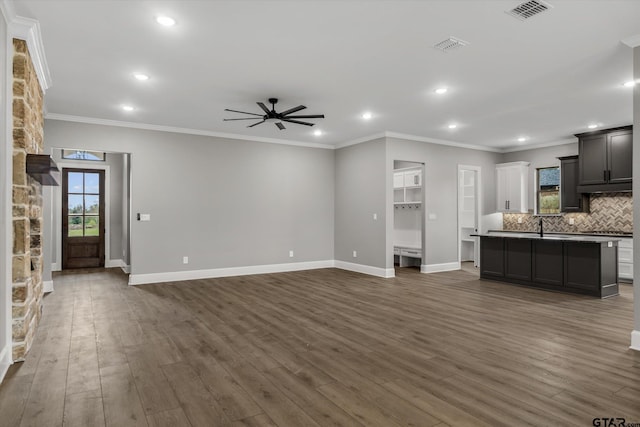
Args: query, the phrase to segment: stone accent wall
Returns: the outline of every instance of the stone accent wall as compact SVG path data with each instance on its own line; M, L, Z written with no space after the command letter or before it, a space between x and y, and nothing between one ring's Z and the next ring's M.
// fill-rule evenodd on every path
M29 54L26 41L14 39L13 74L13 248L12 271L12 319L13 361L22 361L30 347L41 316L43 295L41 227L42 223L42 186L26 173L26 154L39 154L43 152L43 94Z
M545 231L565 233L597 231L616 231L626 233L633 232L633 201L631 193L603 193L590 195L590 213L569 213L559 216L545 217L544 223ZM513 231L538 231L538 218L530 214L503 214L503 229ZM570 218L574 218L574 225L569 224ZM520 217L522 222L518 223Z

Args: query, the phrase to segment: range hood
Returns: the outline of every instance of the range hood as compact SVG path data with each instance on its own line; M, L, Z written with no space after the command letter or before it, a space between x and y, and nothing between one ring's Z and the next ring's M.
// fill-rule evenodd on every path
M611 184L589 185L581 185L577 186L578 193L600 193L623 192L632 192L632 182L626 183L615 183Z
M27 154L26 163L26 172L42 185L51 186L60 186L60 172L54 160L49 155L33 154Z

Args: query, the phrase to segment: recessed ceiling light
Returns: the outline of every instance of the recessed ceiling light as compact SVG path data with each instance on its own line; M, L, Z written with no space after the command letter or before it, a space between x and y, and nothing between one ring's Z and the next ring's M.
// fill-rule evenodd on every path
M590 129L594 129L598 127L598 124L589 124L588 127Z
M317 129L312 133L316 136L320 136L322 135L322 131L319 129Z
M176 23L175 19L172 18L167 16L160 16L156 17L156 22L161 25L169 27L175 25Z
M133 106L129 105L122 105L122 109L125 111L129 112L134 111L135 108Z
M447 92L449 90L445 87L443 87L436 89L434 92L437 94L443 94Z
M528 139L525 137L520 137L516 140L519 142L524 142Z
M144 81L149 80L150 77L148 75L140 73L134 73L133 76L136 79L140 81Z
M623 86L628 87L633 87L637 84L636 83L635 81L628 81L624 83Z
M451 124L449 124L448 127L450 129L455 129L457 128L457 124L453 123Z
M368 120L372 118L372 113L370 112L366 112L362 114L362 118L366 120Z

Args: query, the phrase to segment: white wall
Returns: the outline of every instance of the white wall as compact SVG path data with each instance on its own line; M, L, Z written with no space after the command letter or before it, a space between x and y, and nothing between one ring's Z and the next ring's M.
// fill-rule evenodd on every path
M371 273L383 276L389 274L385 270L385 251L388 242L385 228L387 215L385 187L386 179L385 160L386 144L384 139L375 140L335 150L336 187L335 192L335 260L372 267ZM377 220L373 219L373 213L377 214ZM353 257L353 251L357 251L357 257Z
M555 146L505 153L501 161L505 163L509 162L522 161L530 162L529 171L529 178L528 183L529 187L528 206L530 211L534 210L535 188L535 172L537 168L560 166L560 161L556 158L565 156L578 155L578 143L576 142Z
M326 260L333 260L334 178L334 156L331 150L117 127L45 120L45 146L131 153L131 180L132 216L143 212L151 215L151 222L131 221L131 274L141 275ZM189 264L182 263L183 256L189 256ZM294 258L289 257L289 250L294 250Z
M3 236L0 240L0 382L12 361L11 311L11 297L12 277L11 273L12 245L11 195L12 181L12 136L10 131L11 121L11 101L8 95L11 91L11 71L12 41L8 38L7 19L4 8L0 6L0 59L0 236Z

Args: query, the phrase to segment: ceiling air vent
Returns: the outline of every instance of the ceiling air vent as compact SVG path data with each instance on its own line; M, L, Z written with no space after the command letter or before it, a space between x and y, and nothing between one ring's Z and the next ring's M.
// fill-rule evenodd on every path
M447 52L458 49L458 48L469 45L469 42L453 37L449 37L449 38L442 41L434 45L434 49L435 48L444 52Z
M509 11L506 11L506 13L518 19L523 21L548 10L553 7L549 4L541 0L531 0L520 4L516 7Z

